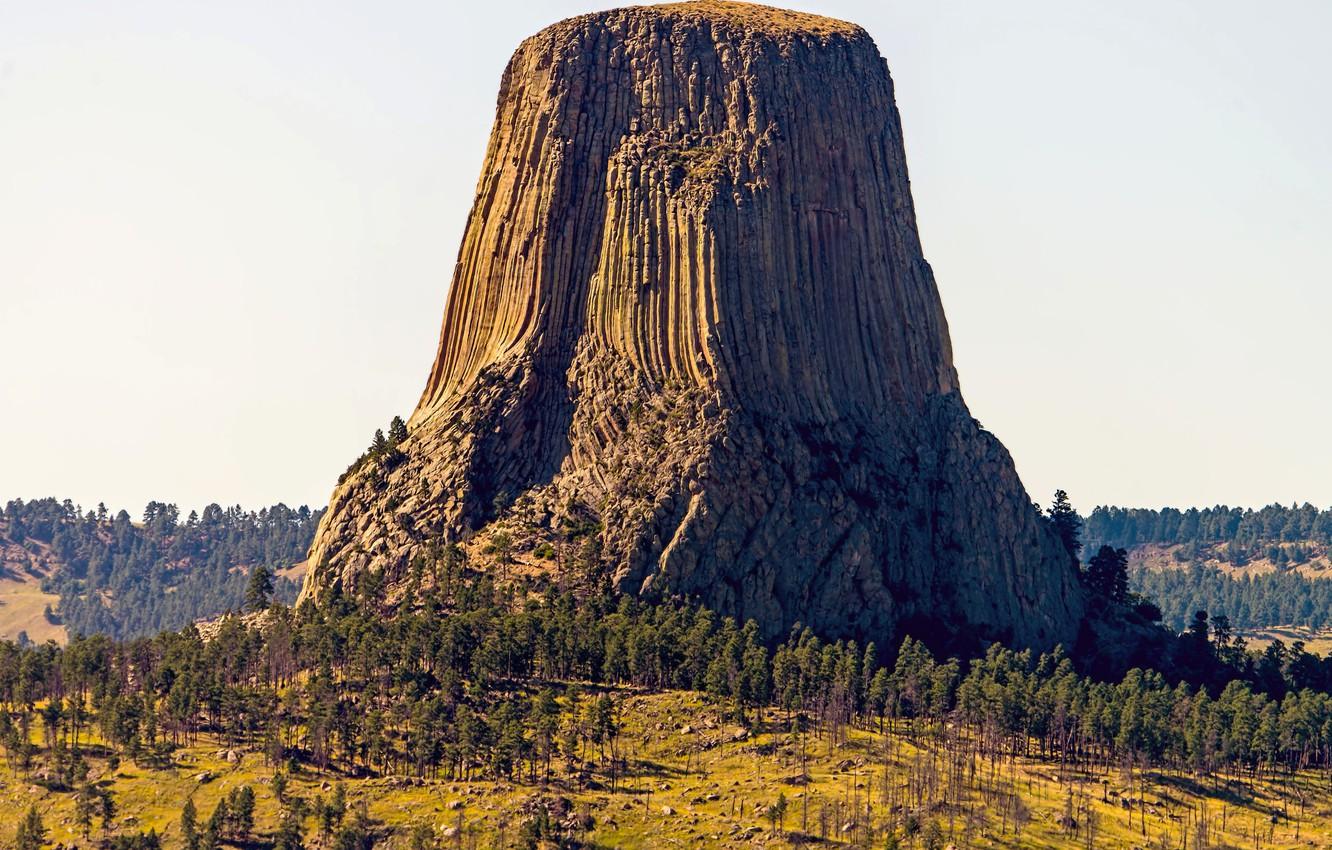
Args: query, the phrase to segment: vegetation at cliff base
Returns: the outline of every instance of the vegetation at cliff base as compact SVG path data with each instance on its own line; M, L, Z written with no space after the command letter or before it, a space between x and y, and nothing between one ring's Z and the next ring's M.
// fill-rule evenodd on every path
M915 639L889 649L823 640L802 627L770 646L753 623L740 624L684 602L646 603L591 582L562 587L523 576L505 581L447 545L419 562L391 617L377 581L293 609L274 603L259 616L124 642L77 636L67 648L0 643L0 740L9 769L37 791L46 825L64 842L116 841L123 847L419 847L654 846L661 837L713 846L820 841L847 846L1100 846L1100 840L1178 843L1202 830L1245 845L1277 846L1329 828L1321 816L1332 768L1332 661L1297 652L1249 652L1224 626L1201 615L1171 644L1161 672L1133 669L1114 682L1093 680L1062 650L1039 656L994 645L981 657L939 659ZM0 810L19 816L32 799L2 791Z
M453 545L431 545L397 586L375 573L295 608L274 569L307 543L319 513L275 507L255 514L217 509L181 522L170 506L151 504L141 524L49 503L11 503L2 514L8 539L98 577L102 564L179 563L225 564L226 609L253 613L207 626L125 639L75 633L67 647L0 642L0 748L15 783L0 785L0 812L21 847L215 848L528 847L797 844L867 847L1296 846L1332 833L1332 660L1279 642L1252 650L1226 615L1178 609L1203 597L1162 593L1167 624L1151 669L1133 668L1108 681L1087 675L1077 654L1016 652L996 644L977 657L939 658L916 639L889 648L823 639L798 625L781 641L683 600L648 602L612 592L590 564L572 563L558 577L512 569L514 538L492 539L472 552ZM1081 519L1057 499L1048 514L1101 618L1161 618L1122 547L1082 548ZM1152 572L1204 581L1200 568Z

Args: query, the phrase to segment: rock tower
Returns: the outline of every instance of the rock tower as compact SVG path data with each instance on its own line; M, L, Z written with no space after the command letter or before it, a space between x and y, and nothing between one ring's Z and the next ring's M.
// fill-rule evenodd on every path
M557 23L522 43L503 74L494 127L448 295L438 352L395 462L363 464L337 487L312 549L306 595L380 569L393 584L432 540L466 540L506 522L560 534L578 516L617 588L639 595L685 595L780 634L798 621L829 636L888 642L905 631L1044 647L1075 637L1083 606L1075 571L1025 491L1003 446L972 418L959 392L942 305L918 237L892 80L872 38L851 23L741 3L702 1L595 13Z

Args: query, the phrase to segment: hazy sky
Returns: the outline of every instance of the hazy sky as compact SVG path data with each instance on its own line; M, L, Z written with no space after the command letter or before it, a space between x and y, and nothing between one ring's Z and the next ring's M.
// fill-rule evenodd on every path
M49 495L140 511L150 497L181 503L325 503L337 476L390 417L414 407L435 349L445 295L490 127L500 72L518 41L556 19L602 6L586 2L86 2L0 0L0 499ZM1332 503L1332 340L1332 109L1328 108L1332 3L1308 2L1008 2L797 0L791 5L861 22L875 38L895 77L922 236L948 312L963 390L974 414L1010 447L1027 487L1041 502L1062 485L1079 505Z

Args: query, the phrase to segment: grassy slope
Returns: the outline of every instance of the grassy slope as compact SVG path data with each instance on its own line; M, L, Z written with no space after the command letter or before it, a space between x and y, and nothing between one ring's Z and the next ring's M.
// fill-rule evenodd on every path
M42 592L41 581L53 568L53 559L47 546L34 543L33 552L0 538L0 639L15 640L21 631L25 631L33 643L43 643L49 639L64 645L68 639L66 627L49 622L43 614L48 603L54 611L58 608L59 596Z
M1280 640L1288 647L1299 640L1305 643L1305 650L1319 656L1324 656L1332 652L1332 629L1315 630L1304 626L1285 625L1242 632L1250 648L1260 650L1264 649L1275 640Z
M1224 547L1218 544L1200 546L1198 561L1235 578L1272 573L1278 570L1277 565L1263 556L1255 556L1243 566L1235 566L1222 558ZM1175 558L1175 553L1184 547L1178 545L1142 544L1129 549L1129 569L1140 567L1155 569L1187 569L1194 561L1181 562ZM1310 553L1309 560L1298 565L1285 567L1287 571L1297 572L1311 578L1332 578L1332 551L1309 540L1303 544Z
M41 591L41 578L37 576L23 575L17 578L0 578L0 638L16 639L20 632L26 631L29 639L35 643L43 643L49 639L54 640L63 645L68 639L66 627L49 623L44 614L46 606L50 605L53 610L58 606L59 596Z
M1305 627L1273 623L1270 627L1242 632L1250 647L1261 650L1278 638L1288 646L1296 641L1305 641L1306 650L1320 656L1332 652L1332 629L1317 631ZM1144 544L1134 547L1130 552L1130 569L1141 567L1157 570L1190 568L1191 563L1175 560L1174 553L1182 547L1174 545ZM1202 563L1233 578L1262 575L1277 572L1277 565L1263 557L1255 558L1240 568L1219 558L1223 547L1219 545L1202 546ZM1322 579L1332 578L1332 552L1309 541L1305 546L1313 553L1309 561L1285 570L1299 573L1309 578Z
M566 796L595 819L596 827L585 838L592 846L641 848L786 846L790 839L772 830L762 808L783 792L788 800L787 830L799 831L808 810L807 831L817 838L822 810L831 846L848 846L854 837L864 838L863 827L849 828L851 807L871 803L873 823L883 826L895 801L906 809L936 823L957 847L1086 847L1089 813L1096 821L1094 847L1182 846L1184 825L1190 824L1190 843L1196 834L1196 813L1204 807L1212 821L1213 846L1255 847L1252 829L1260 828L1262 849L1326 846L1332 837L1332 800L1326 779L1305 776L1296 780L1306 791L1306 811L1296 840L1296 818L1272 823L1273 812L1297 811L1289 782L1236 783L1222 796L1189 777L1152 773L1146 790L1128 787L1123 773L1056 779L1057 765L1024 760L977 763L974 781L965 763L960 774L970 789L951 806L908 799L910 785L943 784L945 769L922 740L919 749L907 735L883 736L856 730L843 745L809 739L809 784L790 783L800 773L798 742L773 730L739 742L714 709L692 693L623 696L623 752L629 757L631 776L616 790L581 791L558 780L545 792L550 796ZM93 776L108 781L115 794L123 828L164 831L168 849L180 846L177 819L185 799L192 793L203 821L227 790L248 783L257 789L257 831L267 833L275 827L279 809L270 789L271 773L257 753L243 753L238 764L228 763L214 741L176 752L176 766L153 771L126 762L110 777L102 760L93 759ZM442 839L442 847L490 846L503 822L508 845L515 837L524 804L542 792L537 786L487 782L415 781L388 778L345 781L351 804L363 800L396 846L406 846L405 830L423 822L444 835L447 828L462 826L462 836ZM0 785L0 842L28 805L37 803L55 842L76 842L72 795L49 792L8 772ZM326 793L338 777L310 772L292 778L290 793L309 798ZM1014 834L1006 800L1015 790L1031 816L1020 836ZM1070 801L1080 832L1075 835L1058 824ZM1145 800L1130 816L1119 800L1128 795ZM206 771L216 778L203 783L193 778ZM908 846L924 847L923 834ZM318 846L310 818L311 846ZM882 831L871 846L883 847ZM1146 812L1146 838L1139 822Z

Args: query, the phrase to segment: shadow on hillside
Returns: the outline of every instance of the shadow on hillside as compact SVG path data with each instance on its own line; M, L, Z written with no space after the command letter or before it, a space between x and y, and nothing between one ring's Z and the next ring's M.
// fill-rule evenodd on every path
M1253 806L1259 811L1270 815L1276 810L1256 804L1256 796L1253 788L1246 783L1228 779L1221 787L1199 781L1192 777L1154 773L1149 773L1150 781L1156 784L1169 787L1198 798L1220 800L1231 805Z
M690 775L680 768L647 759L636 759L625 764L625 770L622 774L624 778L660 777L681 777Z

